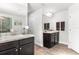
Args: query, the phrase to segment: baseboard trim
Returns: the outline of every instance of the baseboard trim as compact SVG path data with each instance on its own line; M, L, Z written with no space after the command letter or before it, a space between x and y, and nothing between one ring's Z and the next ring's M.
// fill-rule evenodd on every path
M37 45L43 47L43 44L41 44L37 42L34 43ZM68 43L64 42L60 42L58 43L68 45Z
M62 44L68 45L68 43L64 42L58 42Z
M38 43L34 43L37 45L43 47L43 44Z
M69 46L67 47L73 50L78 53L79 53L79 50L74 48L73 46Z

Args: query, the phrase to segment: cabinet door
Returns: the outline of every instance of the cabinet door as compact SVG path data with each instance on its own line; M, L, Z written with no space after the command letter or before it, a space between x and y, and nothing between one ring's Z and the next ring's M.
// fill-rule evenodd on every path
M18 50L16 48L12 48L14 49L11 49L0 52L0 55L18 55Z
M56 22L56 30L58 30L59 32L60 28L60 22Z
M12 41L12 42L0 43L0 51L3 51L8 50L13 48L17 48L18 46L18 41Z
M54 46L55 40L54 36L55 38L55 33L52 33L51 36L51 46Z
M51 34L43 33L43 43L44 47L50 48L51 46Z
M26 44L20 47L20 55L33 55L34 53L34 43L29 43L27 44Z
M58 44L59 40L59 33L57 32L56 34L55 32L54 41L55 39L54 44Z
M65 22L61 22L61 31L64 31L65 29Z

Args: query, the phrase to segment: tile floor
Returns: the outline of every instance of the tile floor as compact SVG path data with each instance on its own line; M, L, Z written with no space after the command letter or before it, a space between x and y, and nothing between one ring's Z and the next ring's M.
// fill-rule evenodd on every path
M79 55L79 54L71 49L68 48L67 45L61 44L57 44L59 45L56 45L53 47L49 49L44 47L42 47L35 45L35 55Z

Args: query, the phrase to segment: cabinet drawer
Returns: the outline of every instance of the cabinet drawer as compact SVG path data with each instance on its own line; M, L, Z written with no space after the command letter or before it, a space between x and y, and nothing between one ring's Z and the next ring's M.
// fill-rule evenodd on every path
M0 51L2 51L13 48L18 46L18 41L12 41L12 42L0 43Z
M46 40L47 40L51 39L51 35L49 34L43 34L43 38Z
M14 48L4 51L0 52L0 55L18 55L18 51L17 53L16 48Z
M50 37L51 35L52 34L44 33L43 32L43 36L46 37Z
M34 41L34 37L30 37L32 38L27 38L20 40L20 45L23 45Z

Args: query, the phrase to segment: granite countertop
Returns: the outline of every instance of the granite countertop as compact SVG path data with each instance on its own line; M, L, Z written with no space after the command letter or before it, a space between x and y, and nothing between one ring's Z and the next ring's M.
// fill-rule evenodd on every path
M26 35L18 34L20 35L16 35L4 36L0 37L0 43L11 42L9 41L21 40L25 38L34 37L34 35L30 34L24 34Z
M53 31L45 30L47 31L43 31L43 33L54 33L59 31Z

